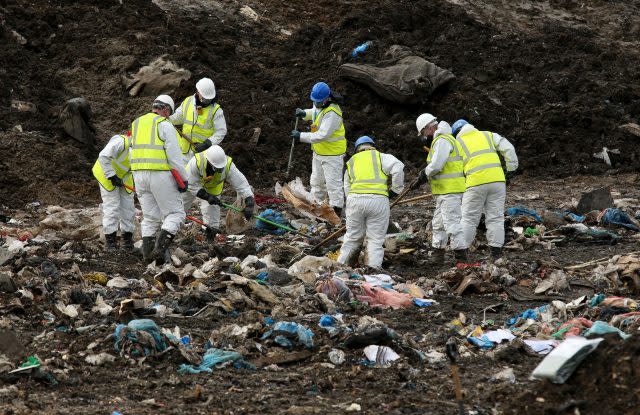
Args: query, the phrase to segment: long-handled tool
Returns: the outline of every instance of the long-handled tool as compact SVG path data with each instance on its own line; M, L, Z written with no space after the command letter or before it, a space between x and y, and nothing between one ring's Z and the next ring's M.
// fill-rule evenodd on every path
M259 216L257 215L252 215L252 217L263 222L284 230L288 231L295 234L307 237L311 237L303 233L285 225L280 224ZM227 209L235 211L239 213L243 213L243 210L239 208L232 205L229 205L221 201L221 206Z
M450 337L446 343L446 353L450 361L451 371L452 369L452 375L454 382L456 401L457 399L459 410L459 415L465 415L464 404L462 398L461 384L459 375L458 371L457 358L459 354L457 343L454 337Z
M342 234L346 230L346 226L343 226L337 230L322 240L322 241L310 248L308 252L313 252L324 245ZM415 179L409 186L405 188L401 194L397 196L390 206L390 209L399 203L409 191L413 189L414 186L418 179ZM304 251L299 254L295 256L290 260L290 264L296 261L306 253Z
M292 138L291 148L290 151L286 174L287 179L289 178L289 174L292 163L292 161L293 153L295 145L295 138ZM296 115L294 130L298 130L298 125L299 119Z
M185 218L192 221L200 225L206 227L204 228L210 229L216 231L215 229L210 226L206 224L202 221L192 216L188 215Z

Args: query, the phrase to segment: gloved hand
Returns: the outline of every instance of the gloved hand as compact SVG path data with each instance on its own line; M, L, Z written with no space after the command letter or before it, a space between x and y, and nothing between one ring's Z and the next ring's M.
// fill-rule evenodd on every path
M388 196L390 201L394 200L398 195L397 193L391 190L389 190L388 194L390 195Z
M517 174L516 171L509 171L505 173L505 184L508 185L510 184L511 180L513 180Z
M246 220L248 220L252 218L254 212L255 206L254 198L251 196L247 196L244 201L245 203L245 207L243 213Z
M204 199L207 200L210 205L215 205L222 206L222 204L218 197L210 194L207 194L207 197Z
M294 130L291 132L291 136L296 140L300 140L300 137L301 135L300 131Z
M210 147L212 146L212 144L210 140L206 140L201 143L199 143L195 144L194 149L196 153L199 153L204 151Z
M123 182L122 179L115 175L108 178L108 180L110 180L113 186L114 185L116 187L121 187L123 186Z
M188 181L184 180L183 183L184 183L184 187L182 188L178 186L178 191L181 193L185 193L188 189Z
M306 111L300 108L296 108L295 112L295 116L298 118L305 118L306 116Z
M424 169L423 168L420 172L418 177L414 183L413 182L412 188L417 188L422 185L426 183L428 180L428 178Z
M199 199L207 200L209 195L205 189L203 188L200 188L196 194L196 197L201 198Z

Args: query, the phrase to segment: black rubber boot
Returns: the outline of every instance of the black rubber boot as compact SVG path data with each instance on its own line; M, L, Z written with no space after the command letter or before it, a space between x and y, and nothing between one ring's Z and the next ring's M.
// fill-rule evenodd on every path
M129 232L124 232L122 235L122 248L127 251L132 251L134 248L133 237L133 233Z
M341 217L341 215L343 208L339 207L333 206L333 209L337 216L340 217Z
M174 235L165 230L161 230L155 243L153 254L153 258L157 265L161 265L165 263L165 256L169 247L173 241Z
M429 262L434 265L439 266L444 265L445 261L445 249L440 248L436 248L433 252Z
M152 255L155 243L156 238L152 236L148 236L150 237L143 237L142 240L143 241L142 246L142 252L143 258L146 263L150 263L153 260Z
M216 242L216 239L215 239L218 233L218 230L213 228L206 228L205 231L206 241L210 244L212 244Z
M108 251L113 251L118 249L118 245L117 232L114 232L110 234L105 234L105 249Z
M466 249L456 249L458 250L454 250L454 257L456 261L456 263L466 263L468 260L468 250Z
M502 257L502 248L500 247L490 247L490 255L492 260L496 260Z

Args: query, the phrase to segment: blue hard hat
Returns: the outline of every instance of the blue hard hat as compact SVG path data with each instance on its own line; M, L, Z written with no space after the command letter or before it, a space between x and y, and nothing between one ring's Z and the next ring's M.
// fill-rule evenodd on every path
M313 87L310 94L310 99L314 102L321 102L330 97L331 92L330 87L324 82L317 82Z
M452 132L453 134L457 134L460 129L464 126L470 123L463 119L458 119L460 120L455 121L453 125L452 126Z
M355 143L355 148L356 148L363 144L370 144L375 145L375 143L373 139L371 137L367 136L360 136Z

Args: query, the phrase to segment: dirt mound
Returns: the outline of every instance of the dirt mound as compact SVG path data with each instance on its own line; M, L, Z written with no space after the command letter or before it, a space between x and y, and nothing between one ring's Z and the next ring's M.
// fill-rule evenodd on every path
M606 340L587 358L565 384L557 385L546 381L541 383L531 391L523 394L510 404L504 405L510 409L508 413L564 414L627 414L636 413L640 400L636 392L640 386L637 373L640 368L640 337L633 336L626 341L620 340L617 334L607 336Z
M627 137L617 126L640 118L639 51L631 37L615 28L616 16L638 14L638 5L632 2L595 2L584 9L554 2L545 8L535 3L504 7L498 0L486 0L480 5L459 0L312 2L288 8L273 0L257 0L248 4L257 12L257 22L240 14L236 1L89 1L78 3L14 0L0 0L0 65L0 84L10 86L0 89L0 141L6 142L0 150L3 173L0 199L7 205L59 198L57 184L61 176L73 178L74 186L85 186L88 198L75 198L76 203L95 202L98 193L89 171L96 154L51 161L52 152L63 154L80 153L75 142L62 140L55 117L66 100L78 96L86 97L93 109L99 147L148 108L149 97L129 97L121 80L163 54L192 73L192 80L182 82L173 94L178 102L193 92L194 81L204 75L214 77L230 130L223 145L256 186L269 187L285 174L294 107L308 105L307 92L316 80L326 80L344 94L347 135L351 142L364 133L374 136L383 150L393 152L413 170L425 161L415 136L414 119L421 112L430 111L451 122L463 116L478 127L498 132L515 142L524 170L551 177L587 172L592 174L606 171L607 167L591 155L604 146L622 151L614 166L630 170L639 166L640 154L633 138ZM388 103L363 86L338 78L338 65L353 61L349 53L354 46L369 39L374 44L358 62L376 63L391 44L402 44L441 67L451 70L458 77L423 105L403 106ZM63 167L64 172L47 176L33 190L17 192L5 183L28 183L34 170ZM310 149L305 145L297 145L293 173L305 177L309 174ZM23 135L10 133L18 123L24 131L42 134L50 145L32 147ZM12 99L35 103L35 113L11 108ZM249 144L256 128L262 130L256 146ZM12 161L15 151L23 152L21 165Z

